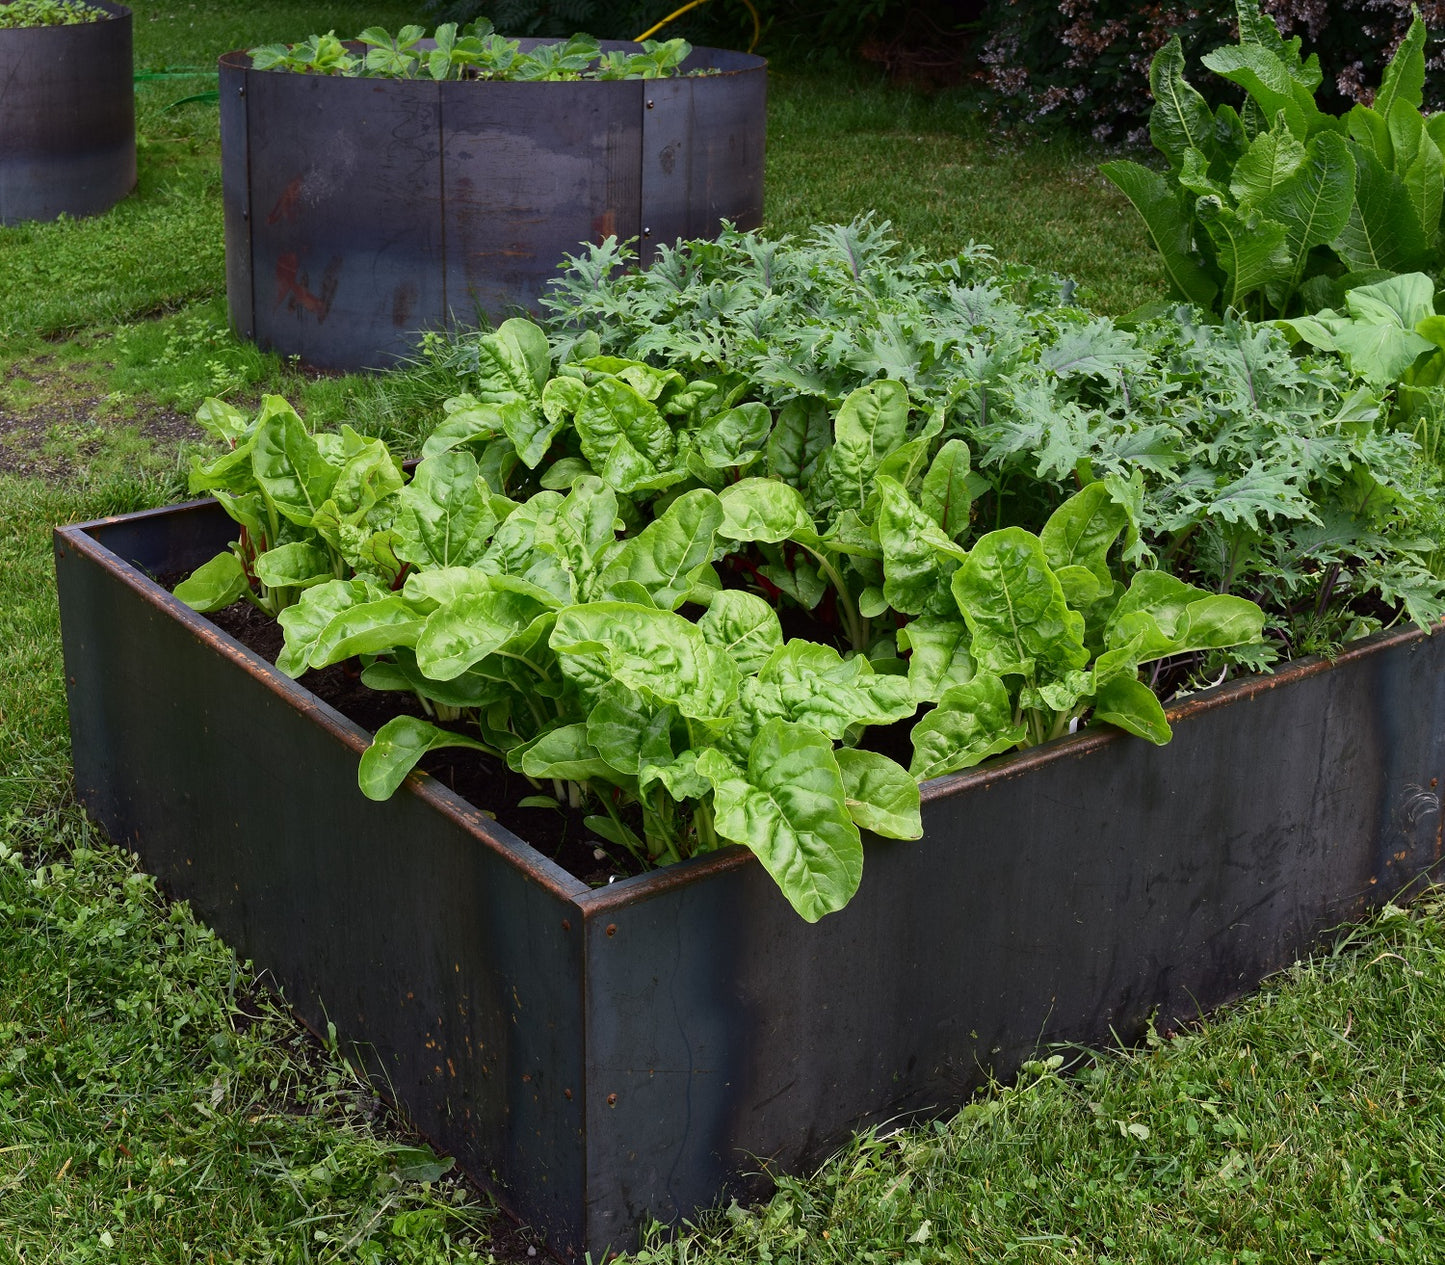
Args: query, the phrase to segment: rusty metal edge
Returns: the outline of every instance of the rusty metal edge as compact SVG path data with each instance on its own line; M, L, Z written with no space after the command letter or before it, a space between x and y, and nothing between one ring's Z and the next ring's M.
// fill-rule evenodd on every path
M209 497L173 506L55 527L55 538L128 586L139 598L180 623L196 637L301 712L359 755L370 745L370 734L304 687L288 677L93 538L87 533L120 521L134 522L204 506ZM422 798L526 873L558 899L575 901L592 889L428 774L414 771L403 784L404 791Z

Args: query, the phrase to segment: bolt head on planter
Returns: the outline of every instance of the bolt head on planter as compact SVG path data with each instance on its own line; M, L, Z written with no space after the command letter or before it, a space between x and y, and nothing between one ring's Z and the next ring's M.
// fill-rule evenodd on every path
M136 178L131 10L121 5L88 0L90 6L108 12L108 18L71 25L0 29L0 225L97 215L107 210L134 189Z
M283 70L254 70L245 51L219 59L228 303L236 335L318 367L341 370L387 367L415 352L422 330L494 323L521 310L533 311L566 254L612 235L637 240L642 264L650 263L662 243L717 234L724 219L746 229L762 220L766 62L747 54L697 47L681 69L715 72L653 80L445 81L312 75ZM602 42L603 50L638 48L623 42Z

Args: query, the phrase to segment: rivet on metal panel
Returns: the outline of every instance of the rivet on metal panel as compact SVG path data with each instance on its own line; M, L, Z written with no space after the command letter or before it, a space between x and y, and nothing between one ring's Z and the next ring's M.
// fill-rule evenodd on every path
M605 929L605 934L609 937L615 936L617 929L616 924L608 924Z
M564 931L571 931L571 924L569 919L563 919L561 924Z
M651 231L650 227L644 226L643 231L643 237L651 237Z
M563 1093L565 1099L569 1101L573 1099L573 1092L571 1088L564 1088Z
M650 110L654 108L655 104L654 100L648 99L646 102L646 108Z
M245 97L245 90L244 86L239 86L237 92L238 97Z
M618 1096L616 1093L610 1093L607 1097L607 1105L610 1107L616 1107Z

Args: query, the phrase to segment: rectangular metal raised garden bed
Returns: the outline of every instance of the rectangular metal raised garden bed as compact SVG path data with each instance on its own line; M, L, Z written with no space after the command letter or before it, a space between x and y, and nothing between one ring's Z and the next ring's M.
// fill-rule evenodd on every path
M791 1171L816 1161L858 1124L959 1104L991 1069L1006 1075L1041 1042L1102 1042L1227 1001L1297 956L1323 929L1379 904L1437 865L1441 854L1440 778L1445 769L1445 638L1405 630L1355 645L1333 663L1299 662L1271 678L1223 686L1170 709L1175 739L1164 749L1117 733L1087 733L924 786L922 842L869 842L861 891L847 910L807 926L742 848L592 890L431 779L414 779L388 803L367 802L356 789L356 762L368 735L178 602L149 578L200 564L225 543L232 525L211 502L59 529L55 544L78 791L91 814L244 955L271 970L303 1017L357 1042L420 1127L564 1253L630 1246L643 1218L678 1219L728 1193L755 1191L760 1162Z

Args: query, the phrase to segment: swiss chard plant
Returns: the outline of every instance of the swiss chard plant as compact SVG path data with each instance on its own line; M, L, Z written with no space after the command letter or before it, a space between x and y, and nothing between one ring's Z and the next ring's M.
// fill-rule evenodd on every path
M1238 0L1239 42L1205 55L1204 66L1244 90L1243 104L1212 109L1184 76L1184 56L1177 36L1156 53L1151 69L1151 140L1170 165L1165 174L1125 159L1103 165L1102 173L1126 194L1144 220L1176 294L1204 309L1262 318L1307 312L1337 303L1344 288L1415 270L1438 271L1445 260L1441 235L1442 196L1445 192L1445 115L1422 115L1426 28L1418 14L1388 67L1371 105L1356 104L1345 116L1326 113L1314 101L1322 77L1316 57L1301 58L1299 37L1286 41L1254 0Z
M106 20L114 16L106 10L79 0L8 0L0 5L0 29L13 29L29 27L76 25Z
M310 433L290 405L279 396L267 396L252 418L217 399L206 400L196 419L223 446L223 453L210 461L194 458L190 478L192 492L213 494L239 526L238 540L179 584L175 595L199 611L215 610L244 598L275 617L311 585L359 573L382 585L394 583L409 564L394 548L389 526L404 479L399 464L380 441L363 437L347 426L338 433Z
M517 81L560 81L584 79L653 79L678 74L692 47L681 39L641 42L637 51L615 50L603 51L598 41L581 32L564 41L537 44L524 52L520 41L502 38L487 19L479 19L460 29L456 23L442 23L428 40L423 26L405 25L394 36L381 27L367 27L351 42L340 40L333 31L293 44L271 44L249 49L253 68L335 76L444 80L473 79Z

